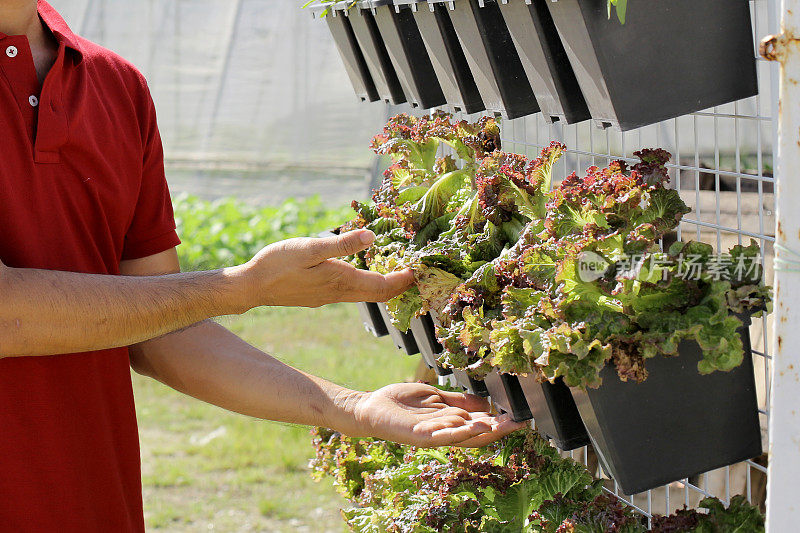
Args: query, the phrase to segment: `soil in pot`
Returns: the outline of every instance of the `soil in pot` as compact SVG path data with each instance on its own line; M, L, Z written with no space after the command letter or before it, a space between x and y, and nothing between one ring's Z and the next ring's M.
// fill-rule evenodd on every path
M493 404L511 415L512 419L517 422L529 420L532 418L532 414L524 395L517 376L509 374L501 374L494 370L486 376L485 382Z
M605 469L618 483L625 494L632 494L761 455L761 435L748 327L739 329L745 347L744 362L732 371L699 375L696 364L702 357L702 350L694 341L679 344L679 355L675 357L660 356L647 360L648 378L642 383L622 382L611 364L600 371L604 383L597 389L572 389L574 399L598 456Z
M607 0L536 0L549 8L593 118L603 126L618 126L624 131L756 95L758 87L749 2L724 0L638 0L630 5L624 26L616 17L608 17Z
M376 337L381 337L388 334L388 330L377 303L371 302L358 302L357 305L360 317L364 325L365 329Z
M560 378L554 383L544 382L537 382L533 375L518 376L519 382L530 409L538 431L545 437L553 440L557 447L567 451L579 448L590 443L589 437L585 428L570 390Z
M403 332L393 325L391 321L391 317L388 312L386 305L383 303L379 303L378 306L382 317L387 328L388 332L396 347L409 355L414 355L420 353L418 346L411 331Z

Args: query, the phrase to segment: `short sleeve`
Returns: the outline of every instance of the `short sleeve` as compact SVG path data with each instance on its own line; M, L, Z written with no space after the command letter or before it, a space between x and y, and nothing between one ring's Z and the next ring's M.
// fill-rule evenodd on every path
M171 199L165 175L163 147L157 124L155 108L148 89L142 77L140 90L143 94L139 112L141 117L140 126L143 143L143 160L141 182L137 201L129 228L125 236L122 256L122 260L138 259L162 252L180 244L176 229Z

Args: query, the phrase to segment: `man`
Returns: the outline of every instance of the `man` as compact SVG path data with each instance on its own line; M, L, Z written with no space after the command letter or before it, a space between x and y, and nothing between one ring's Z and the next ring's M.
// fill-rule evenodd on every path
M416 384L395 384L370 393L349 390L284 365L206 318L241 312L259 305L316 306L336 301L384 300L403 291L414 279L408 271L385 276L357 270L334 257L355 253L370 244L375 236L365 230L325 239L293 239L268 246L245 265L209 272L179 274L175 230L154 109L143 77L129 64L111 52L74 35L51 6L35 0L0 0L0 355L0 531L143 531L138 440L129 367L195 397L250 416L295 423L325 425L351 435L370 435L423 446L448 445L476 446L488 443L519 427L506 418L489 416L484 400Z

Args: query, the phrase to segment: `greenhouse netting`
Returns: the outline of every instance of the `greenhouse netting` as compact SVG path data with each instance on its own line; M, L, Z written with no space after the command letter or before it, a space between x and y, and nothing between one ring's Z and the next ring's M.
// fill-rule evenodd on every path
M52 1L75 32L122 55L140 69L147 78L158 112L172 190L186 190L208 196L230 193L269 203L311 191L345 200L366 194L365 177L371 165L371 153L366 147L371 136L385 122L387 110L383 104L363 105L356 100L327 29L295 0L146 0L135 2L116 0L56 0ZM249 178L270 179L270 192L262 184L256 187Z

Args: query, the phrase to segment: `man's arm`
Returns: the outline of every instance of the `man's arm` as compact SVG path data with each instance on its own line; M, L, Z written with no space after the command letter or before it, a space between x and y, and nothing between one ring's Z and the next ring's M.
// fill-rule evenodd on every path
M458 444L468 446L484 445L521 426L507 419L488 416L489 405L482 399L464 394L443 392L423 384L394 384L371 393L350 390L292 368L246 343L221 326L211 321L204 321L187 328L131 347L131 364L136 371L154 378L180 391L205 401L242 414L270 420L330 427L352 436L374 436L394 441L426 446ZM178 271L178 263L173 250L147 258L123 263L123 273L131 275L159 274Z
M321 239L292 239L267 246L247 264L215 271L182 273L141 277L110 276L7 267L0 262L0 357L45 355L86 351L131 345L215 316L241 313L253 307L263 305L316 306L336 301L383 301L401 292L414 280L410 271L382 276L373 272L360 271L334 257L351 254L366 247L374 238L371 232L360 230L338 236Z

